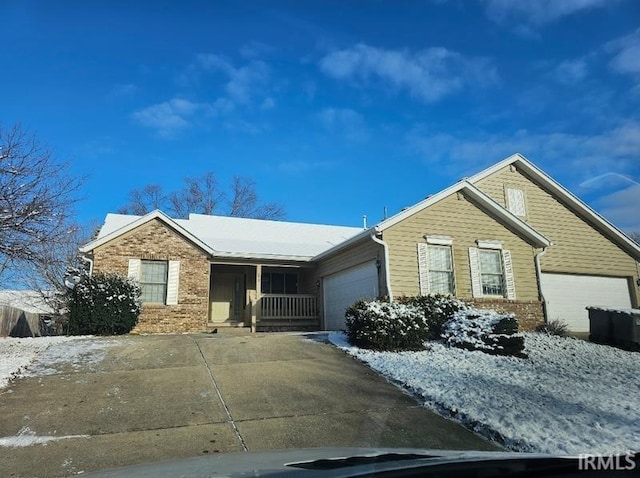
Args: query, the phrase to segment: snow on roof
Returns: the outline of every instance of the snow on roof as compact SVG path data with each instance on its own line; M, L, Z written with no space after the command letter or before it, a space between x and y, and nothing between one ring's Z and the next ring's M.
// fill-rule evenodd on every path
M55 312L44 300L40 292L31 290L0 290L0 306L7 306L22 310L23 312L38 314L51 314Z
M253 258L288 258L298 260L307 260L360 233L363 228L302 223L195 214L190 214L188 219L176 219L175 222L215 251L217 256ZM120 229L140 218L139 216L108 214L98 236L98 240Z

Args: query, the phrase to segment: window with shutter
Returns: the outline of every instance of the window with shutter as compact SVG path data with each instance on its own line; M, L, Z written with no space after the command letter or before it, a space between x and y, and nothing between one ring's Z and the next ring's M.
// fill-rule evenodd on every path
M479 250L479 260L482 288L482 294L486 296L504 296L504 281L503 266L501 256L501 251L497 250Z
M512 261L510 251L501 249L469 248L469 253L471 273L473 297L499 296L514 300L516 299L515 284Z
M179 274L180 270L180 262L178 261L172 260L168 262L167 287L166 305L178 305Z
M451 246L428 245L429 287L431 293L454 294L454 279L452 255Z
M417 243L418 262L419 270L419 279L420 295L426 295L430 293L429 284L429 274L428 251L428 247L426 243Z
M168 261L161 261L141 260L141 270L139 282L141 289L141 301L144 303L156 303L165 304L167 296L168 268Z

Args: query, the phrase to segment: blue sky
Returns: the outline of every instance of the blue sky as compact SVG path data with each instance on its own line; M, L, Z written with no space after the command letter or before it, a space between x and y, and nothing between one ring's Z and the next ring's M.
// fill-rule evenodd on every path
M255 178L261 199L281 203L287 211L286 220L360 226L364 213L372 224L380 220L385 206L390 214L519 151L624 230L640 229L640 2L629 0L328 1L24 1L0 0L3 45L0 49L0 119L6 126L20 120L62 159L70 160L74 173L89 176L77 211L81 222L101 222L105 214L125 205L129 189L153 183L170 190L179 187L183 177L214 171L224 185L236 174Z

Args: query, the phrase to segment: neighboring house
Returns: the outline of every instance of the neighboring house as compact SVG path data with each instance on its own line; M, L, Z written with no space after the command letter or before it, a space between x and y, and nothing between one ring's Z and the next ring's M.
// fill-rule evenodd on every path
M562 318L575 331L588 331L587 304L626 308L639 306L640 247L518 153L472 177L467 178L368 229L198 215L193 213L187 220L173 220L158 210L144 216L108 215L97 239L80 249L93 263L93 271L117 272L140 281L143 291L143 310L137 332L175 332L207 330L221 325L250 326L257 330L292 329L344 329L344 309L361 297L417 295L435 292L451 294L479 305L516 313L523 328L530 329L548 319Z

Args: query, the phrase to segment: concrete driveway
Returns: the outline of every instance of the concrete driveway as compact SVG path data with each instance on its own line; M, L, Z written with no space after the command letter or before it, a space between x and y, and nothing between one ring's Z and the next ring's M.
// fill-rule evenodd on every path
M214 453L334 446L374 446L490 450L496 447L460 426L417 405L416 401L360 363L331 346L298 335L282 334L247 334L242 331L228 331L213 335L134 336L113 340L104 357L81 366L57 366L49 375L19 379L0 393L0 437L28 436L65 438L22 447L0 446L0 476L63 476L126 465Z

